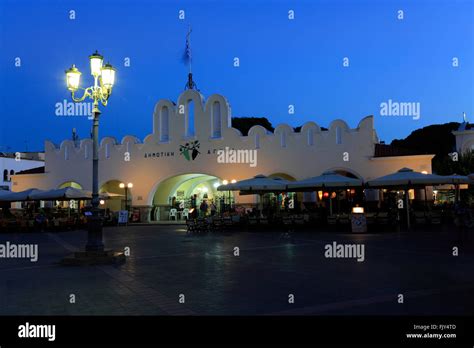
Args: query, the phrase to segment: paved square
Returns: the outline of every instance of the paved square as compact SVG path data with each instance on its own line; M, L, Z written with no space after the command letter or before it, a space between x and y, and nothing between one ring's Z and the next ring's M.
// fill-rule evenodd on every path
M474 312L474 301L471 295L474 288L474 249L471 243L465 246L458 244L454 231L366 234L347 234L307 231L295 232L292 240L283 237L281 231L233 232L188 236L183 226L164 226L152 225L105 228L104 235L106 247L116 249L130 248L131 252L126 264L117 266L64 267L57 263L72 250L83 248L86 238L86 231L52 233L0 234L0 243L39 243L39 258L36 263L18 259L0 259L0 315L196 315L333 314L337 315L374 314L401 315L453 314L470 315ZM365 247L365 261L359 262L355 259L325 257L325 244L340 243L363 243ZM459 256L452 256L452 246L459 246ZM404 294L404 304L398 304L398 294ZM234 256L234 247L239 247L240 256ZM70 294L75 294L76 303L70 303ZM294 303L289 303L289 294L294 294ZM179 302L180 294L184 295L184 303Z

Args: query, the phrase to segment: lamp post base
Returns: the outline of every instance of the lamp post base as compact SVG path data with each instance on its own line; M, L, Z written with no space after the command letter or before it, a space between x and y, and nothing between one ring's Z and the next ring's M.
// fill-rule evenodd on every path
M104 248L102 232L102 220L97 210L93 212L93 216L90 217L88 223L88 238L87 243L85 248L86 252L103 252Z
M72 266L86 266L101 265L122 264L126 262L126 258L124 252L121 251L105 250L103 251L91 251L77 252L61 260L61 265Z

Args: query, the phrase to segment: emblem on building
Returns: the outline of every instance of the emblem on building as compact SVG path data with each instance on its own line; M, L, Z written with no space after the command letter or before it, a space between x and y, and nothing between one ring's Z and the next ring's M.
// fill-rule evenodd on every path
M200 146L200 144L198 140L194 141L192 141L187 143L184 145L180 145L180 154L184 156L185 159L189 161L191 160L195 160L196 157L200 154L199 150Z

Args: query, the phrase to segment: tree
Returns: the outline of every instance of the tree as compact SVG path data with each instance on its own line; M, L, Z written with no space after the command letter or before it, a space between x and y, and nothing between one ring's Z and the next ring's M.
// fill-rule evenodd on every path
M272 132L274 131L274 128L267 118L263 117L235 117L233 118L232 119L232 127L237 129L243 134L241 135L247 136L249 131L252 126L258 125L262 126L269 131Z

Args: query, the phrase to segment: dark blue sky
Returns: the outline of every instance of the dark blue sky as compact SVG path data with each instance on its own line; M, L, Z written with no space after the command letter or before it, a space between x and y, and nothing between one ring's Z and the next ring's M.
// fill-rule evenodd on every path
M83 73L82 87L92 83L88 65L88 55L97 49L118 69L117 82L108 107L102 109L100 136L112 135L120 139L129 133L142 139L151 132L153 106L161 98L176 100L186 81L187 70L181 60L188 24L192 24L193 70L197 84L205 97L217 92L227 97L232 106L233 116L266 116L274 125L284 122L296 127L311 119L326 127L333 119L342 118L353 128L366 115L373 114L379 137L387 141L406 136L413 130L426 125L460 120L463 110L474 121L474 0L415 0L405 1L373 0L280 1L238 0L229 1L83 0L56 1L34 0L1 0L0 5L0 149L24 150L26 140L29 150L42 150L45 138L57 142L69 137L74 126L82 137L88 137L91 122L85 117L55 117L55 104L69 98L65 85L64 70L74 62ZM416 121L409 117L380 117L380 103L390 100L404 102L420 102L421 118ZM179 9L186 10L186 21L178 20ZM343 56L351 59L349 68L342 67ZM240 68L233 68L233 57L240 57ZM452 57L459 57L459 68L452 68ZM295 115L288 115L288 104L295 104ZM295 20L288 20L289 9L295 10ZM398 9L404 10L404 20L397 20ZM69 20L69 10L76 11L76 20ZM124 57L131 58L131 67L124 67ZM21 67L15 67L15 57L21 57Z

